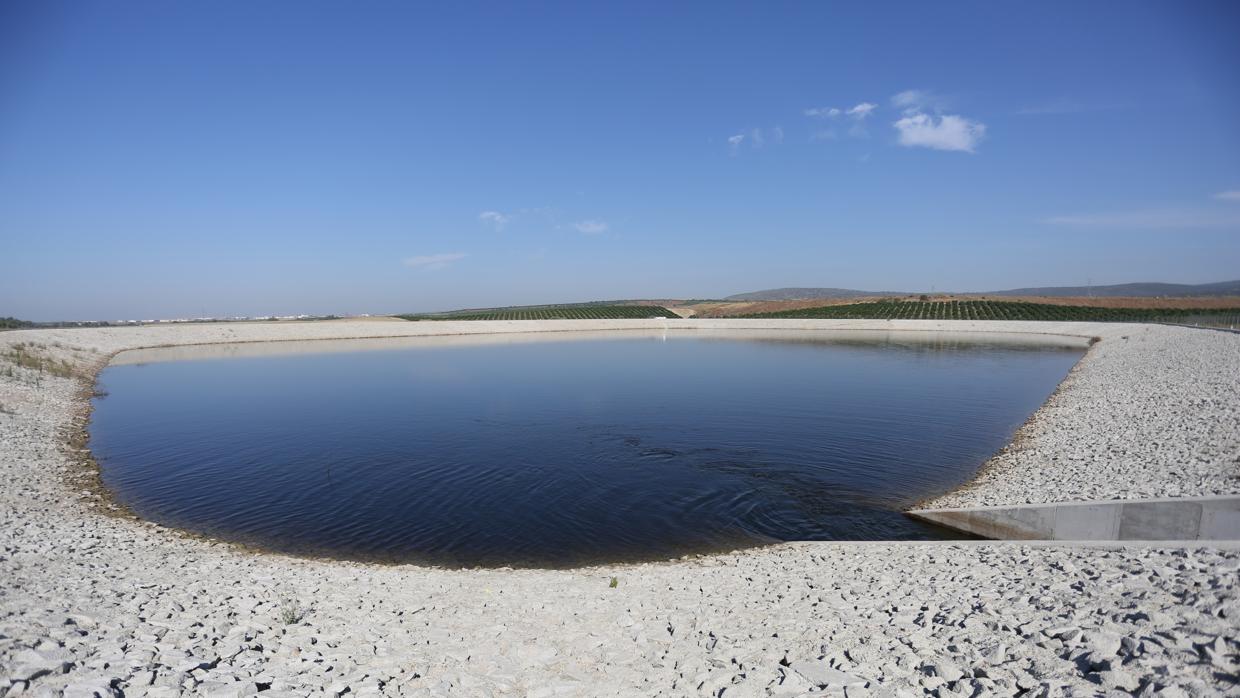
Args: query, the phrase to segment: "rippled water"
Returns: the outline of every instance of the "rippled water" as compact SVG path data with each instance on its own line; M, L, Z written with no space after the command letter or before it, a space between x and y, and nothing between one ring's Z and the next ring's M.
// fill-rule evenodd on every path
M449 564L565 565L652 558L782 540L926 539L946 534L898 513L913 500L965 482L1049 394L1083 352L1080 348L981 343L917 334L682 332L663 336L617 333L468 340L277 344L146 354L102 373L108 397L95 401L91 445L109 487L140 515L162 523L284 551Z

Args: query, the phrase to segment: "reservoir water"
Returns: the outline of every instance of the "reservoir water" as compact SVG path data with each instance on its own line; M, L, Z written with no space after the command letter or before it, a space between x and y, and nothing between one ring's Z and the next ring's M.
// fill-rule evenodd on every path
M223 345L124 353L100 375L106 396L95 400L90 443L108 489L143 518L203 534L291 553L450 565L570 566L600 562L656 559L789 540L932 539L951 535L900 513L911 502L965 483L1052 392L1085 350L1083 342L1053 338L890 332L617 332Z

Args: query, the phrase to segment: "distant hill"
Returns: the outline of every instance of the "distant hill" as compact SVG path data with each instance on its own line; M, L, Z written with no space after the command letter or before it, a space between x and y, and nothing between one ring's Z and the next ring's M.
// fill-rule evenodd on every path
M1046 287L1014 289L990 293L986 295L1014 296L1083 296L1120 297L1150 297L1163 296L1178 297L1201 296L1229 296L1240 295L1240 280L1195 285L1162 283L1134 283L1086 287Z
M814 288L801 287L797 288L786 288L772 289L740 294L729 296L723 299L727 301L771 301L817 299L850 298L862 296L901 296L910 294L894 292L873 292L850 289L836 288Z
M1090 296L1109 297L1145 297L1240 296L1240 280L1203 284L1134 283L1098 286L1020 288L972 295L1011 296L1049 296L1072 297ZM850 298L870 296L906 296L909 292L873 291L836 288L799 287L772 289L727 296L724 301L775 301Z

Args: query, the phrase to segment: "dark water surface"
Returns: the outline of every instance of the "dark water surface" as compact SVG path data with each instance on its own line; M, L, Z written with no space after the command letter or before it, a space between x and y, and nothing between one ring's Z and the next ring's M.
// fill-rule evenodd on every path
M150 353L151 363L110 366L100 378L109 395L96 401L90 441L107 485L138 514L161 523L283 551L446 564L566 565L644 559L784 540L922 539L944 537L946 532L908 519L898 511L920 497L962 484L1050 394L1084 350L1059 346L982 343L930 333L714 333L690 331L659 336L626 333L469 339L305 343L212 349L196 361Z

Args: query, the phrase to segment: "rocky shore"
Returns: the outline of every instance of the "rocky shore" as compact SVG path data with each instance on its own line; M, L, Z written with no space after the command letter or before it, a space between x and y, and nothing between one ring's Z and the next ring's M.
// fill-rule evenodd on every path
M795 543L662 563L567 570L456 570L334 562L255 553L224 543L192 538L111 511L94 486L78 435L94 369L117 351L136 347L238 341L395 336L470 332L652 326L652 321L554 323L287 323L0 332L0 353L9 357L16 346L52 361L44 371L0 362L0 695L453 695L470 696L643 695L780 696L819 695L1216 695L1240 691L1240 556L1235 550L1021 545L1012 543L908 544ZM758 327L1032 332L1101 338L1057 392L970 486L936 500L935 506L1226 493L1240 491L1240 335L1155 326L1024 323L685 320L662 323L670 327Z

